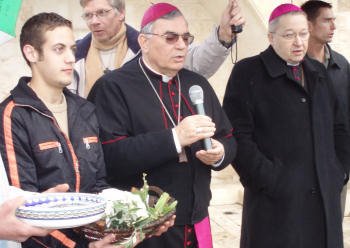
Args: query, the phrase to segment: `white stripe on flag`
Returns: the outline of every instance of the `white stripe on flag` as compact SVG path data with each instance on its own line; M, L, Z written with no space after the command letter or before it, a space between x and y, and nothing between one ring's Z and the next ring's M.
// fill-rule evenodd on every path
M15 37L11 36L4 32L0 31L0 45L10 40L11 39Z
M6 33L11 36L15 36L15 28L18 14L20 10L22 0L0 0L0 31L3 31L0 35L0 44L8 40L9 40L8 36L3 37L3 34Z

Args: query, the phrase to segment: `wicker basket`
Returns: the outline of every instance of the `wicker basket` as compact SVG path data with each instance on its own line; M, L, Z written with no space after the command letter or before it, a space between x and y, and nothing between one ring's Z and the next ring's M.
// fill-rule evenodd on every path
M115 242L117 242L130 237L135 230L131 228L127 229L106 229L105 220L99 220L99 221L80 227L76 228L75 230L84 235L88 239L92 241L100 240L107 235L113 233L115 236ZM143 227L142 232L147 236L151 234L157 230L162 224L168 220L175 214L175 210L167 214L154 221L149 223ZM149 186L149 206L153 207L156 203L160 196L163 192L159 187L153 186ZM175 202L175 199L171 197L169 203Z

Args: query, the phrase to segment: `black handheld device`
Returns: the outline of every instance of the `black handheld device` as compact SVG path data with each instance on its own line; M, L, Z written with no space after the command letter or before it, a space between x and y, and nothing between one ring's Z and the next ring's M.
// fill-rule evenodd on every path
M235 34L242 32L243 30L243 26L241 25L236 25L238 26L234 25L231 25L232 34L233 33L237 33Z

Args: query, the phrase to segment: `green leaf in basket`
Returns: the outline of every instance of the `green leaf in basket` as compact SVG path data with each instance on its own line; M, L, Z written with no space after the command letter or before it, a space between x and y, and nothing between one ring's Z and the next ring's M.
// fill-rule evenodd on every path
M114 213L109 216L110 219L108 224L107 222L107 226L110 228L121 229L134 228L134 223L140 220L140 218L137 214L138 208L136 203L134 202L127 203L116 201L113 205L113 212Z
M164 206L162 213L164 215L165 215L176 209L177 203L177 201L175 201L170 204L166 204L168 205Z
M140 210L136 202L132 201L127 203L118 201L113 204L113 210L111 214L109 214L109 220L107 224L108 228L121 229L125 229L132 228L136 231L143 233L142 229L147 225L154 221L155 221L171 212L171 211L175 210L178 201L170 202L171 198L167 192L163 192L156 203L153 207L149 206L148 202L149 194L149 186L146 179L146 175L144 172L143 176L144 186L139 190L132 191L133 193L139 196L146 207L147 213L145 217L145 215L141 216L138 215L138 210Z
M147 206L148 206L148 202L147 202L148 200L149 186L146 179L147 174L145 173L143 173L143 183L144 181L143 187L139 190L139 194L142 200L145 204Z
M160 196L160 197L157 202L154 208L156 209L157 213L162 214L163 210L167 203L167 202L170 198L169 194L165 192Z

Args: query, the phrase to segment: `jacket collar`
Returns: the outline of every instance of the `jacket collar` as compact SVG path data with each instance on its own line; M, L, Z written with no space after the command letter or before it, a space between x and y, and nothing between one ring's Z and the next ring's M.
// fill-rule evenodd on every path
M17 85L11 92L11 96L12 96L15 103L21 105L29 106L34 108L42 112L51 116L52 115L41 100L38 98L36 94L28 85L31 79L31 77L21 77Z
M270 76L274 78L287 74L288 75L287 70L288 72L288 67L285 61L277 55L277 54L271 46L270 45L267 49L260 54L262 61ZM305 68L306 68L313 73L319 74L318 70L310 60L310 58L306 55L302 62L301 63L304 69ZM320 74L321 77L324 74Z
M261 53L260 56L265 67L267 71L271 78L276 78L285 75L286 78L297 83L293 77L293 76L285 61L278 56L270 45L266 50ZM325 78L326 73L320 73L326 68L322 64L317 61L314 61L306 55L301 63L303 68L305 77L308 87L308 91L313 92L318 82L321 82L320 78ZM297 84L301 87L299 83Z
M11 91L11 95L13 99L16 104L21 105L28 106L33 108L48 116L53 117L53 115L43 102L39 99L33 90L28 86L28 81L29 83L32 77L21 77L16 87ZM75 112L88 102L86 100L72 93L68 89L64 88L63 92L65 96L67 101L67 105L69 106L68 111L73 110L71 111Z
M329 51L330 54L329 65L327 66L332 67L337 67L339 70L341 67L342 63L339 57L339 56L336 55L329 45L330 44L326 44L327 47Z
M260 54L261 59L270 76L274 78L281 76L287 73L287 69L288 69L286 62L279 57L272 47L273 46L269 46L267 49Z

